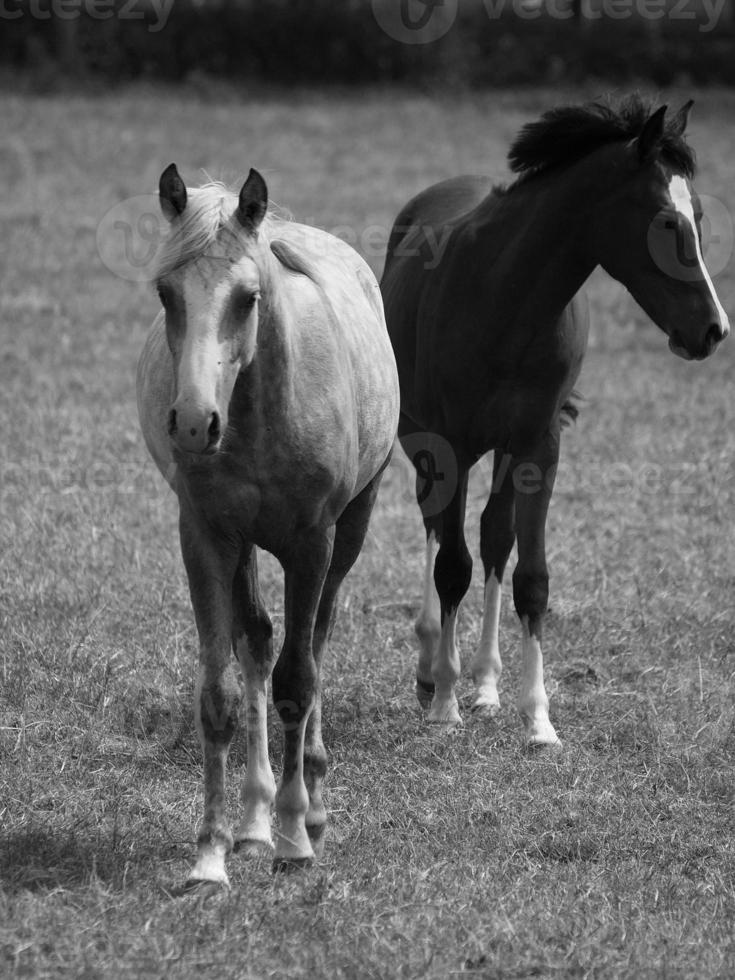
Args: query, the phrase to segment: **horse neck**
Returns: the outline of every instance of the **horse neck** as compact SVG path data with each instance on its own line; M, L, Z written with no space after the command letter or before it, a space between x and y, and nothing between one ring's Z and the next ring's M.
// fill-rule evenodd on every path
M569 303L598 264L588 245L588 233L596 205L606 193L605 177L592 160L583 160L575 165L519 182L498 199L481 203L474 217L475 237L481 255L486 241L489 255L508 272L502 278L511 291L522 290L524 306L537 298L539 316L544 319L556 318ZM497 293L498 277L488 277L488 290ZM517 270L529 270L529 276L518 277Z

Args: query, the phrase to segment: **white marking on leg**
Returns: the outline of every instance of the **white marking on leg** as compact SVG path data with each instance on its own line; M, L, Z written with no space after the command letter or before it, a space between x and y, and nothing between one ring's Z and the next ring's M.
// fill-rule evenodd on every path
M229 879L225 867L225 861L229 848L223 844L201 844L199 848L196 863L188 877L188 881L192 883L203 882L213 882L229 887Z
M200 665L195 688L195 725L199 738L204 760L204 812L202 832L206 831L208 839L199 841L196 862L188 877L188 881L192 883L209 881L229 886L229 879L224 864L233 844L232 836L224 816L224 791L225 773L228 748L221 744L211 745L206 739L201 717L202 703L202 691L205 674L204 666Z
M686 179L678 174L671 178L669 185L669 191L674 208L687 220L692 233L694 246L702 279L706 282L709 289L720 320L720 325L726 337L729 332L729 319L717 296L713 282L706 267L700 244L689 186Z
M441 635L432 664L432 674L435 690L428 716L430 722L452 725L462 723L455 691L456 682L459 678L461 666L460 659L456 644L456 628L457 612L456 608L445 617L441 630Z
M415 624L415 630L420 645L417 669L417 676L421 682L429 686L433 683L432 674L432 666L439 643L441 633L440 616L440 604L434 581L434 567L437 548L436 534L432 530L427 537L422 606Z
M291 778L287 783L283 779L276 795L276 810L278 817L278 824L276 835L275 860L301 862L313 859L315 855L306 828L305 820L309 805L309 798L304 778L303 755L306 727L310 711L307 712L299 725L295 768Z
M529 630L528 617L524 616L522 620L522 670L521 685L518 708L524 726L526 746L531 747L559 744L559 739L554 728L549 719L548 710L549 703L543 680L543 659L540 642Z
M271 809L275 800L276 786L269 759L267 720L267 686L268 670L267 666L257 663L247 651L237 653L244 673L248 753L246 772L241 792L243 815L234 839L247 851L256 852L273 847L271 832Z
M499 626L501 610L501 583L492 571L485 584L483 620L481 638L472 663L472 673L475 689L472 705L473 710L480 709L494 710L499 708L498 683L502 669L502 664L499 649Z

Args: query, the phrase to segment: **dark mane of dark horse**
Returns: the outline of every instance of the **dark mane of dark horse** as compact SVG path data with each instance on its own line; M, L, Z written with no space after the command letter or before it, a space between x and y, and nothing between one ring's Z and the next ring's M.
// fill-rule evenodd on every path
M638 95L632 95L617 103L597 101L586 105L561 107L548 111L538 120L524 126L512 145L508 157L510 169L519 176L516 183L522 183L553 168L574 163L601 147L616 141L629 141L639 136L654 108ZM696 168L695 153L675 128L676 120L674 116L669 120L659 147L659 155L679 172L690 178L694 176Z

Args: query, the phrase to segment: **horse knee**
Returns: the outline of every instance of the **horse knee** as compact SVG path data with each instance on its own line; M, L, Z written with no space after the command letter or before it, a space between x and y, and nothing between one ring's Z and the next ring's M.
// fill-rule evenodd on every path
M273 634L273 629L272 622L266 610L261 607L247 624L247 634L249 642L256 648L262 650L268 648L272 640Z
M421 644L430 649L439 642L441 634L441 628L437 619L426 611L422 610L414 625L415 633Z
M513 576L513 585L514 603L518 615L522 620L527 617L531 631L535 633L535 628L542 618L546 611L548 602L548 585L549 577L546 569L527 571L516 569Z
M481 530L481 555L486 577L493 573L498 580L502 581L506 565L515 541L515 535L512 529L491 527L486 528L484 521Z
M202 671L198 687L195 706L198 724L202 737L209 743L229 744L236 730L241 693L239 684L232 668L228 666L219 677L209 678L206 671Z
M312 708L316 691L316 670L312 657L288 660L285 664L282 655L274 667L272 687L274 704L285 728L298 727Z
M472 572L472 560L465 543L461 541L461 546L455 551L451 551L442 545L437 555L434 572L435 583L443 608L456 609L469 588Z

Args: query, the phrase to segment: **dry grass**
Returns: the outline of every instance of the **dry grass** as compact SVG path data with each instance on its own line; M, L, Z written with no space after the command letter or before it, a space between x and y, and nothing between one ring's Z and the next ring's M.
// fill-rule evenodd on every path
M380 238L407 197L436 178L465 171L503 173L506 144L520 123L560 97L549 92L439 100L395 94L208 99L205 94L139 89L104 99L1 99L10 144L3 227L0 369L0 625L0 975L33 978L244 977L724 978L735 975L735 861L732 594L735 575L733 346L698 366L678 362L621 289L600 275L592 283L593 341L580 386L586 398L578 425L567 432L549 532L553 595L546 650L553 719L566 745L561 756L525 758L515 713L518 631L510 607L503 613L504 707L495 724L472 721L450 737L426 730L412 695L415 650L411 625L420 594L422 536L406 468L398 459L388 473L365 550L345 589L326 675L329 834L324 862L309 874L272 878L267 862L230 861L233 892L205 901L167 896L190 862L201 797L199 751L190 718L196 642L175 533L175 502L153 471L139 438L134 401L134 364L156 305L149 288L112 277L97 255L95 237L101 218L117 201L154 188L161 168L174 158L191 181L199 168L235 180L255 164L266 174L276 201L326 227L346 226L380 269ZM691 133L703 166L698 188L734 207L732 94L701 93ZM481 586L479 569L460 621L464 652L479 638ZM263 580L277 627L281 626L279 570L267 560ZM485 480L475 473L470 498L473 552ZM232 813L246 745L240 733L232 749ZM725 307L735 309L733 262L717 282ZM376 226L374 249L360 233Z

